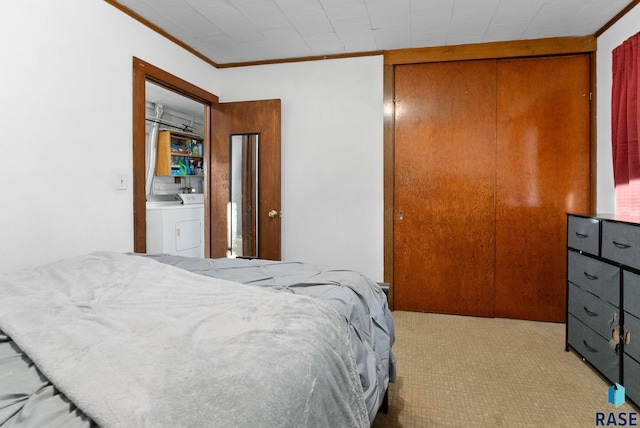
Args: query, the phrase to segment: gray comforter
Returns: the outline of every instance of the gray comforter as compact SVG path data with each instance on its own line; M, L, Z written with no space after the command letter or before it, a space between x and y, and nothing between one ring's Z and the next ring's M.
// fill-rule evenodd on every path
M395 381L395 359L391 348L395 339L393 321L387 303L387 299L380 287L368 277L356 271L300 262L238 259L213 259L191 258L168 255L145 255L144 256L199 274L265 288L271 288L318 299L330 305L342 316L349 328L349 339L354 352L368 410L372 422L383 400L389 381Z
M54 264L34 271L0 277L0 330L12 338L0 336L0 366L30 360L19 353L21 348L44 374L31 367L27 376L22 371L22 391L11 390L11 378L0 370L0 422L18 425L30 415L33 402L51 404L50 396L62 391L70 400L57 396L63 408L50 411L47 419L75 417L74 422L91 423L82 412L102 426L208 426L214 420L225 426L366 426L380 401L394 363L390 352L394 330L385 304L373 304L375 316L360 313L368 310L340 310L342 304L353 305L344 291L364 299L381 292L376 286L363 286L353 277L320 299L330 305L317 304L317 299L255 287L248 287L204 276L231 277L235 280L290 290L306 289L320 291L320 283L337 283L338 271L326 273L307 266L294 273L282 262L187 259L167 256L157 257L164 265L139 257L102 253ZM201 274L196 276L165 264L173 264ZM24 392L24 379L32 390ZM37 419L30 419L32 425L39 426ZM350 329L343 328L346 317ZM364 321L364 329L355 326Z

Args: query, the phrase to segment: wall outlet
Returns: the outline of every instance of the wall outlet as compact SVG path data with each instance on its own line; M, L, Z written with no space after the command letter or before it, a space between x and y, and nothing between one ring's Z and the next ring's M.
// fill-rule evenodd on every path
M118 190L126 190L127 188L127 175L123 173L118 173L117 175L116 173L116 178L115 189Z

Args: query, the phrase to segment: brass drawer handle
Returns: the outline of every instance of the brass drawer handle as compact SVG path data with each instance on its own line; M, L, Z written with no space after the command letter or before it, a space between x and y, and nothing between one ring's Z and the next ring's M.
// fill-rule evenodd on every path
M595 280L600 279L597 276L591 275L586 272L583 272L586 278L590 280Z
M586 314L590 316L591 317L598 317L598 314L589 310L588 310L586 306L583 307L583 308Z
M624 244L614 241L612 241L613 245L618 248L621 249L626 249L632 247L629 245Z

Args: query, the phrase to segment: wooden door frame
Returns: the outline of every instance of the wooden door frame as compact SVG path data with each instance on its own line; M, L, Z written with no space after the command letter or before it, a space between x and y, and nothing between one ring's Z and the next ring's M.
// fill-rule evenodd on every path
M209 257L210 224L209 205L209 192L208 179L210 175L210 145L212 128L211 123L211 113L214 105L218 103L218 97L176 76L133 56L133 191L133 206L134 252L146 253L146 192L145 187L146 173L145 169L146 157L145 149L146 131L146 92L145 85L147 81L158 85L203 104L205 109L204 120L204 150L207 155L204 160L205 178L203 185L205 197L205 222L204 226L205 252L205 257Z
M595 36L586 36L582 37L568 37L450 46L427 48L392 50L384 52L383 79L383 100L384 112L383 116L384 212L384 282L391 284L388 298L390 307L393 311L394 251L394 223L395 209L394 205L395 149L395 66L399 65L435 62L514 58L579 54L591 54L591 80L592 94L590 143L591 147L591 211L595 211L596 201L596 136L595 57L597 45Z

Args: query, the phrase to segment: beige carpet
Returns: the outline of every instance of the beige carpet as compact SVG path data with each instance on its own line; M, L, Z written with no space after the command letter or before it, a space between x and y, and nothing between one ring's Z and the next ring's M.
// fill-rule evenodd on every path
M565 324L394 311L393 315L396 331L396 342L393 348L397 359L397 381L389 387L389 413L377 415L373 427L591 427L595 426L596 412L639 412L636 408L627 403L617 409L607 401L608 384L574 352L565 352Z

